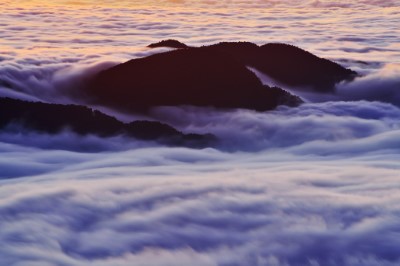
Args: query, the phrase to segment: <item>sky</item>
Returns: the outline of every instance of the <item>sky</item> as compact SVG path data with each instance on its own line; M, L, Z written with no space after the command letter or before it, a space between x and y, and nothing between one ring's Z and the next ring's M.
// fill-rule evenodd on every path
M92 135L81 136L67 130L53 136L31 131L21 132L12 127L0 130L0 265L32 266L39 265L227 265L310 266L390 266L400 265L400 164L400 3L396 1L363 0L359 1L148 1L0 1L0 96L53 103L84 103L85 99L74 93L84 80L101 70L128 60L166 51L146 48L148 44L172 37L195 47L225 41L248 41L260 44L271 42L289 43L358 71L362 75L352 82L338 84L334 94L317 94L284 87L303 98L306 103L296 108L283 107L267 112L186 107L157 107L146 118L167 123L184 132L212 133L220 139L217 145L203 149L168 147L156 142L137 141L120 136L105 138ZM127 123L139 117L98 106L93 106ZM265 84L271 84L271 78L257 74Z

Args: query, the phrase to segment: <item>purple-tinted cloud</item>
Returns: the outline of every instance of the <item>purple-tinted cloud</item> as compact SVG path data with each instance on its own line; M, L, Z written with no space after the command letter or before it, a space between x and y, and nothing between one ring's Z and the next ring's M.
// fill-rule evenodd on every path
M198 129L204 128L224 138L237 152L228 152L212 148L198 150L152 146L120 147L117 143L127 144L124 140L102 139L102 146L98 146L96 138L71 136L65 133L52 138L59 139L58 149L43 148L46 136L35 135L15 136L4 133L0 136L0 164L4 170L0 184L0 241L5 245L0 251L0 264L15 265L144 265L172 265L193 260L199 265L363 265L374 266L399 264L400 258L398 253L399 241L395 236L400 232L398 205L399 200L398 181L400 153L399 108L378 102L331 102L318 104L306 104L298 108L283 108L274 112L260 113L245 111L222 112L213 110L174 109L162 108L163 119L173 121L182 128ZM92 144L99 148L96 153L62 150L70 146ZM6 179L5 173L11 173L11 179Z

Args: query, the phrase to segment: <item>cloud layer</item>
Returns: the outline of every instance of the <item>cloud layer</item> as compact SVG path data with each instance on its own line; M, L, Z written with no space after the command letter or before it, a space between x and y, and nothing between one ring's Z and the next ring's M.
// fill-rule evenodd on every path
M300 46L322 56L337 59L351 59L372 62L380 61L399 62L399 30L398 1L367 0L363 1L302 1L298 0L292 1L175 1L171 2L149 1L122 1L117 5L114 0L107 5L107 1L73 1L84 5L74 5L65 1L52 1L45 5L46 1L13 2L1 0L0 4L4 7L1 23L0 44L2 51L0 58L0 64L21 62L35 65L53 62L55 58L73 64L80 63L92 63L108 61L117 62L128 60L145 52L144 46L168 38L175 38L192 45L200 45L223 41L251 41L261 44L268 42L285 42ZM353 30L357 26L357 33Z
M95 1L76 2L57 1L45 4L41 1L32 1L25 3L0 1L4 9L0 24L3 30L0 34L0 95L26 99L40 99L46 101L71 102L71 93L75 101L80 98L79 87L86 78L97 71L111 65L164 50L148 50L145 46L163 39L174 38L191 45L202 45L225 41L250 41L260 44L271 42L283 42L297 45L319 56L329 58L366 75L354 84L341 86L340 97L323 98L322 100L384 100L398 105L398 72L388 76L389 69L400 61L399 30L400 19L397 1L381 1L371 0L347 2L341 1L290 1L290 8L287 1L195 1L170 1L129 2L123 1L119 4ZM310 97L312 101L322 101L319 97ZM378 87L384 88L376 93Z
M24 142L1 135L0 164L4 170L0 184L0 240L4 245L0 252L0 265L175 265L180 263L199 265L352 265L396 265L400 263L399 253L400 213L398 180L400 153L400 108L377 102L330 102L322 104L308 104L294 109L284 108L267 114L244 111L221 112L210 110L163 110L165 120L176 117L173 122L182 128L206 129L227 140L219 149L194 150L183 148L167 148L154 146L120 147L116 139L103 140L103 146L94 153L45 148L40 143L40 136L23 136ZM88 138L80 139L79 145L89 144L95 140ZM225 147L234 147L236 152L227 152ZM68 139L67 135L59 135L59 139Z
M265 149L272 149L302 147L306 150L308 145L326 145L335 150L341 142L356 142L362 139L375 138L381 134L392 132L398 133L400 116L399 108L389 104L374 102L362 101L358 102L328 102L317 104L304 104L297 108L282 107L276 111L261 113L243 110L229 111L219 111L188 107L184 108L167 107L154 109L153 114L154 118L168 123L184 131L201 133L210 132L219 137L222 149L258 151ZM343 147L343 152L356 152L353 146ZM332 149L326 149L327 154Z
M79 85L90 75L106 66L161 51L144 49L147 44L173 37L191 45L202 45L221 41L284 42L294 44L323 57L333 59L365 75L352 83L339 85L337 95L303 95L312 101L297 108L282 108L265 114L242 110L222 111L184 107L165 107L154 109L150 117L167 122L186 132L210 132L221 138L218 145L205 149L168 148L147 142L129 141L121 137L103 139L93 136L78 136L66 131L55 136L33 133L18 133L11 128L0 133L0 265L32 266L143 265L203 265L334 266L392 266L400 264L400 196L399 178L400 145L399 72L395 64L400 61L398 1L367 0L353 1L195 1L152 1L152 6L144 6L144 1L91 1L13 2L0 0L2 8L0 40L0 95L54 102L80 102ZM126 122L137 118L115 113Z
M134 167L122 158L137 158L139 153L113 153L113 160L109 155L96 158L44 176L32 177L26 182L2 182L0 215L1 221L0 238L6 245L2 248L0 262L9 265L31 265L35 262L44 265L168 265L192 261L202 265L394 265L399 263L398 247L399 219L398 166L395 161L389 162L377 156L373 157L375 165L370 165L370 158L348 161L344 159L327 162L320 159L310 159L305 162L300 159L289 159L285 164L270 161L270 154L251 156L252 162L248 162L249 155L230 157L215 151L161 150L141 150L158 156L162 161ZM207 161L216 157L216 161Z

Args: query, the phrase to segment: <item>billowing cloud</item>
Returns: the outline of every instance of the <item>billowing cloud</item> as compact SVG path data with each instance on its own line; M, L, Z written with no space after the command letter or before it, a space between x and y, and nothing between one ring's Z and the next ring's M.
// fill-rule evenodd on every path
M226 111L220 111L195 108L180 108L170 107L158 108L153 111L153 117L166 122L184 131L201 133L210 132L216 135L220 140L220 147L224 149L257 151L258 150L291 147L319 141L328 141L333 146L337 145L336 141L351 141L361 138L367 138L399 129L400 112L398 108L392 105L383 103L362 101L363 102L333 102L317 104L304 104L297 108L282 107L276 111L261 113L246 110ZM345 150L351 151L352 146Z
M0 252L0 264L15 265L152 265L175 265L182 262L197 265L370 265L396 265L400 263L398 234L400 230L398 178L400 154L400 108L377 102L331 102L318 104L307 104L297 108L283 108L274 112L260 113L245 111L222 112L213 110L163 109L163 119L171 121L182 128L199 129L204 128L224 138L237 151L227 152L224 143L220 149L210 148L199 150L153 146L121 147L109 145L119 141L115 139L103 139L103 151L100 145L95 153L43 148L39 141L28 146L30 136L25 136L25 142L7 139L3 133L0 147L3 178L0 182L0 240L4 245ZM94 140L87 137L80 140L81 146ZM40 136L31 136L32 140L40 140ZM68 138L64 133L59 139Z
M85 163L79 163L61 171L29 178L29 182L2 182L0 211L1 219L0 237L3 243L7 243L1 251L0 263L22 265L34 262L45 265L171 265L185 261L195 260L199 265L352 265L357 262L361 265L396 265L399 261L397 238L392 236L399 233L398 214L398 192L396 186L399 168L394 169L395 162L381 166L379 156L374 158L375 166L369 164L368 159L346 163L346 159L327 162L316 158L303 161L290 159L284 164L271 161L270 154L251 156L253 162L246 161L250 154L231 157L214 151L201 151L175 150L149 150L153 155L161 154L163 161L150 167L144 165L135 167L127 160L120 162L122 158L137 158L140 152L114 153L100 156ZM203 156L207 153L216 153L225 158L221 161L189 163L173 160L168 163L169 152L181 158Z
M350 100L357 100L361 99L370 100L375 100L385 102L389 102L394 104L400 107L400 65L396 64L389 64L380 70L370 75L356 79L354 82L339 84L337 93L341 99Z
M113 66L116 63L108 62L84 67L71 67L63 65L41 67L15 66L6 66L0 70L0 96L15 98L26 100L37 100L56 103L63 103L80 102L79 97L81 93L80 90L86 80L103 69Z
M105 66L161 51L146 49L145 45L172 37L193 46L225 41L282 42L294 44L321 56L341 62L365 75L351 83L339 85L337 95L303 95L311 101L297 108L283 108L267 113L238 110L225 111L187 107L163 107L153 110L151 118L167 122L186 132L211 132L221 140L216 146L198 150L167 147L115 137L78 136L66 131L53 136L32 132L21 133L11 127L0 133L0 265L32 266L39 265L98 266L107 265L203 265L334 266L396 266L400 264L400 193L399 189L400 155L400 110L398 106L398 69L393 64L400 61L398 1L368 0L352 1L196 1L153 1L150 6L141 1L84 1L51 1L30 1L26 4L0 0L2 10L0 40L0 95L56 102L80 102L80 95L75 93L84 79ZM137 118L105 110L127 121Z
M257 70L250 68L260 79L263 83L282 87L301 97L306 101L311 102L342 101L359 101L363 100L384 102L394 104L392 105L400 106L400 64L386 64L371 72L360 76L351 81L347 81L336 85L335 91L331 93L317 93L308 88L303 88L289 87L274 80Z

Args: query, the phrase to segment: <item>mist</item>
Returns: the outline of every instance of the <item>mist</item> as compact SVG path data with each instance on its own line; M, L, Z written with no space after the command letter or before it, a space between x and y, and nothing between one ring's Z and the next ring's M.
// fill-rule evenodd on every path
M400 153L400 109L389 103L365 102L332 102L303 105L297 108L283 107L276 111L263 113L241 110L226 112L208 109L178 108L165 107L154 111L153 115L180 128L195 131L205 130L217 135L221 142L219 146L198 150L137 144L116 138L100 139L88 136L82 137L64 133L51 137L32 133L21 136L4 133L0 135L0 164L2 171L0 184L0 241L7 244L0 252L0 263L11 265L66 265L173 265L177 262L193 262L198 265L393 265L399 264L398 242L399 196L398 180ZM84 147L91 145L97 149L85 151Z
M395 265L400 259L397 251L398 241L398 208L399 138L399 129L386 134L383 142L381 135L349 142L339 140L328 142L329 146L313 146L313 142L281 149L264 150L256 153L240 152L230 153L211 148L200 150L181 148L148 147L121 151L105 151L94 154L6 145L1 147L3 167L4 163L19 173L19 177L1 180L0 195L0 240L7 244L0 252L0 263L11 265L26 265L36 261L42 265L172 265L182 261L194 261L200 265ZM360 141L368 142L370 146L359 151Z
M337 84L335 92L328 94L315 93L306 88L288 88L257 72L258 77L267 85L278 85L301 97L306 103L294 108L280 106L269 113L238 109L226 110L185 106L156 107L145 115L128 114L102 106L90 106L125 122L137 120L154 120L166 123L185 133L212 133L218 141L202 149L168 146L152 141L141 141L123 136L104 137L88 134L83 136L66 129L56 134L47 134L21 128L16 122L0 130L0 265L31 266L88 266L169 265L234 266L249 265L290 266L400 266L400 101L399 94L400 30L399 1L367 0L352 1L286 1L276 0L254 1L195 1L185 0L147 1L16 1L0 0L2 8L0 39L0 96L48 103L85 104L90 100L81 92L85 82L101 70L129 60L169 50L146 48L148 44L165 39L176 39L191 46L207 45L224 41L249 41L259 45L272 42L288 43L357 71L361 75L352 81Z

